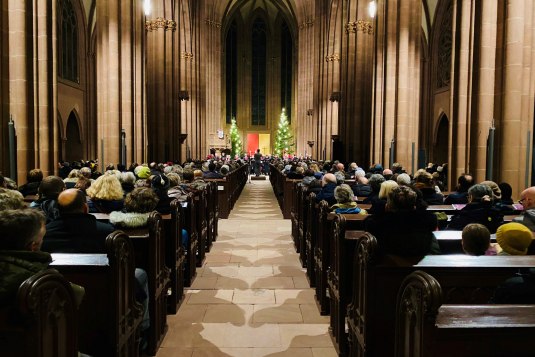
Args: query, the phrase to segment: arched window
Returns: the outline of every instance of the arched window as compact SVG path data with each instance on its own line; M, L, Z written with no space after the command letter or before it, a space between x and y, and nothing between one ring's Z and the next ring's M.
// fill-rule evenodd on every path
M261 18L257 18L253 23L252 34L252 125L265 125L266 121L266 56L267 52L266 39L266 23Z
M281 32L281 107L286 109L286 113L289 123L291 123L292 103L292 74L293 52L292 38L291 33L286 22L283 22Z
M226 123L230 125L232 117L236 118L237 108L237 25L235 19L231 24L227 33L226 42Z
M61 78L74 82L79 83L78 45L78 33L76 17L72 4L70 0L57 0L58 16L58 24L57 29L59 42L58 43L58 73Z

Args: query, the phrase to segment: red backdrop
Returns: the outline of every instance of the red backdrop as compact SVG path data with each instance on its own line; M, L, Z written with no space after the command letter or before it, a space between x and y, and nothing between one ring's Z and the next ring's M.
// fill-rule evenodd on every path
M248 133L247 136L247 149L246 153L249 155L254 155L254 154L259 147L259 134L257 133Z

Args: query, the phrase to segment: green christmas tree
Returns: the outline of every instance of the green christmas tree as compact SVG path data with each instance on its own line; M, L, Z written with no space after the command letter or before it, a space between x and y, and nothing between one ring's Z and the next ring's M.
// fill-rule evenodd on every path
M242 151L242 144L235 118L232 118L231 123L230 133L231 145L232 156L235 157L236 155L240 155Z
M276 135L275 144L275 154L280 156L285 153L289 154L293 152L292 149L293 144L291 141L293 137L290 130L288 120L285 112L285 108L283 108L280 117L278 128Z

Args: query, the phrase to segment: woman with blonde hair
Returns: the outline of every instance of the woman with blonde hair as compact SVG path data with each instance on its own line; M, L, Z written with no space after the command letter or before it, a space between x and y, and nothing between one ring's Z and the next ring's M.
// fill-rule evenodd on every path
M121 211L124 205L123 190L120 182L115 175L101 175L87 190L89 213L109 213L113 211Z
M372 201L372 205L368 211L372 214L384 213L387 201L388 196L393 188L400 186L394 180L388 180L381 183L377 200Z

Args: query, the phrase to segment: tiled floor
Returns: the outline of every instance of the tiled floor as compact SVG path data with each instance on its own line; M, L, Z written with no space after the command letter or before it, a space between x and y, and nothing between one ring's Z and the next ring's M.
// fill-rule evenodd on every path
M314 291L308 287L305 270L301 268L291 240L291 220L284 220L268 180L248 182L228 220L219 220L219 236L191 288L186 291L186 298L177 314L168 316L169 330L157 355L161 357L178 356L183 357L234 356L259 357L264 356L279 357L336 357L328 332L329 317L320 316L314 300Z

